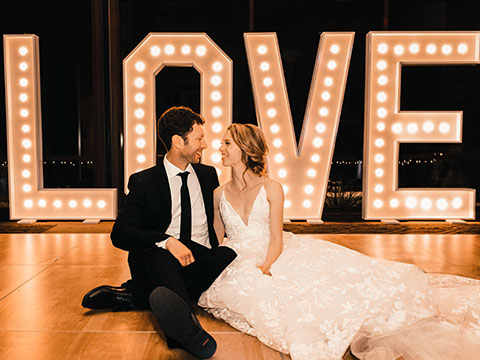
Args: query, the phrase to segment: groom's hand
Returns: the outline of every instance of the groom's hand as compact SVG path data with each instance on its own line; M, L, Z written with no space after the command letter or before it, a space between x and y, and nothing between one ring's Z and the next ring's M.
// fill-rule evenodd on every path
M166 243L166 248L180 263L184 267L188 266L195 261L194 257L192 253L183 243L176 239L170 236Z

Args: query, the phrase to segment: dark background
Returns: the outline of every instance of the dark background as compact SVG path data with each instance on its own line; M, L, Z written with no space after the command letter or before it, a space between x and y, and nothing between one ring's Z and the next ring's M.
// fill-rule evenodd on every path
M44 181L45 187L117 187L123 193L123 150L120 144L123 128L122 61L149 32L206 32L234 62L233 122L256 123L255 112L243 38L245 32L277 32L293 118L298 139L304 114L320 33L326 31L355 31L355 39L330 178L334 181L348 183L351 189L361 190L360 163L363 156L365 53L365 36L370 31L392 30L480 30L480 1L420 0L319 0L315 1L295 0L227 0L217 1L171 0L117 0L17 1L2 5L0 20L1 34L37 34L40 38L40 47ZM476 140L480 133L480 66L411 66L403 68L401 110L463 110L463 144L402 144L400 148L399 187L467 187L477 189L477 203L480 198L480 142ZM187 105L199 112L200 77L193 68L166 68L159 73L156 83L157 115L172 105ZM0 106L0 205L8 206L5 103L2 99ZM3 83L3 45L0 60L0 79ZM4 99L4 87L0 86L0 98Z

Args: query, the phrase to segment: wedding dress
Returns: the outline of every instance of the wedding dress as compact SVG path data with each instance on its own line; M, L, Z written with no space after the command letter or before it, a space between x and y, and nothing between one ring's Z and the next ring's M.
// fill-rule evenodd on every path
M238 256L199 299L199 305L240 331L255 336L262 342L279 351L290 354L292 359L341 359L348 347L357 358L372 360L396 359L401 356L406 360L427 360L478 359L480 351L480 281L451 275L428 275L414 265L372 258L327 241L283 233L283 252L271 268L272 277L264 275L256 265L263 263L269 246L269 204L263 186L258 194L245 224L222 192L220 203L220 211L228 239L223 245L235 250Z

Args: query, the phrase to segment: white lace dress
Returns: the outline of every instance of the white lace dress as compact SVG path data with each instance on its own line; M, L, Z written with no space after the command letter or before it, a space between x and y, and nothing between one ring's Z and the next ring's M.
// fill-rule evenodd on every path
M353 353L361 359L397 359L400 355L406 360L427 360L478 359L480 351L480 281L449 275L428 275L414 265L372 258L330 242L284 233L284 250L271 269L272 277L263 275L256 265L263 263L269 245L269 205L264 187L257 196L246 225L222 193L220 209L228 240L224 245L236 250L238 257L199 298L199 304L216 317L224 320L236 329L256 337L269 346L290 355L292 359L341 359L350 344Z

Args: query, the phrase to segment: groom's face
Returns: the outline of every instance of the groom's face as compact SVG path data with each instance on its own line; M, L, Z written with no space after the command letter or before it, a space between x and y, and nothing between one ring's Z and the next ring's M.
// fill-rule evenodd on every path
M203 150L207 148L207 144L204 137L205 136L204 131L202 125L194 124L191 132L187 134L186 138L184 141L184 145L181 151L181 157L189 163L198 163L201 158Z

